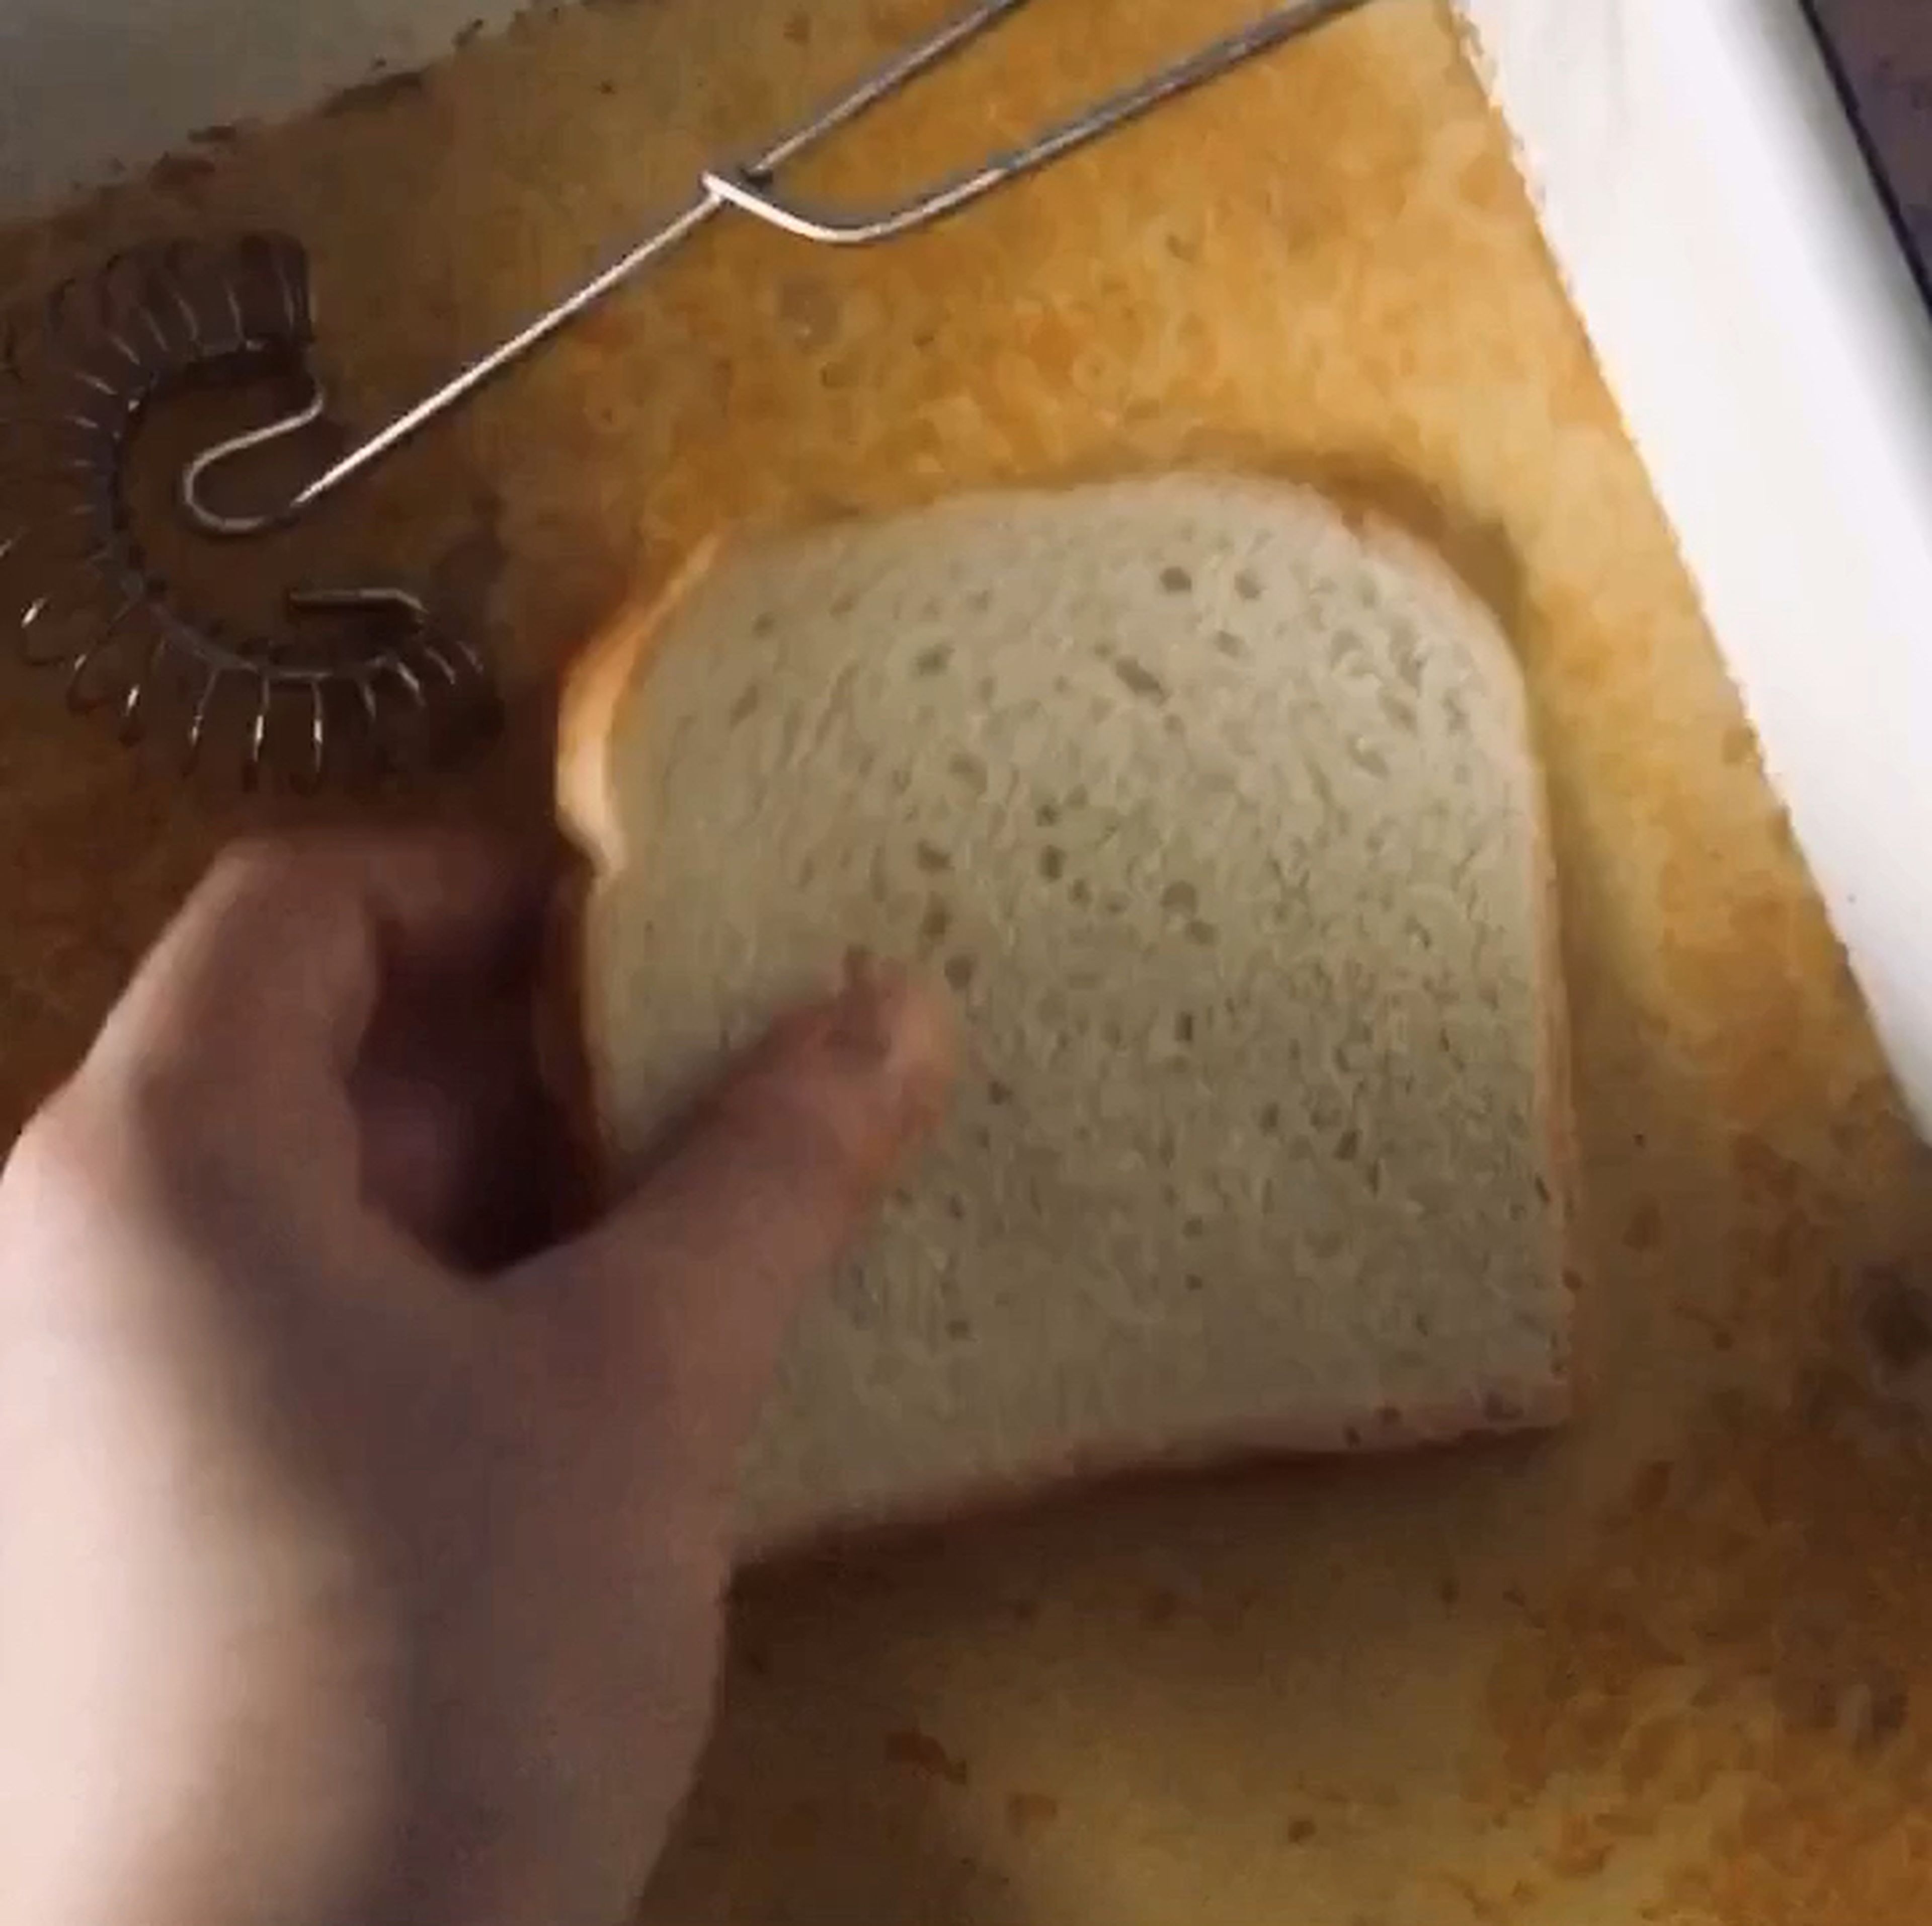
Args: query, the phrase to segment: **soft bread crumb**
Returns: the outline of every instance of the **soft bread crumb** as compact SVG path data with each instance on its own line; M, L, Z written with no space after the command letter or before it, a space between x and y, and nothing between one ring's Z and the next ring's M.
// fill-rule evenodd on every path
M767 544L734 556L658 616L647 700L638 640L593 703L606 871L590 920L586 1011L618 1157L634 1156L696 1081L853 940L920 959L964 1009L970 1068L940 1142L833 1295L803 1319L746 1472L748 1544L1022 1490L1043 1479L1268 1449L1366 1450L1557 1421L1568 1411L1574 1302L1563 1273L1573 1165L1547 846L1520 676L1491 618L1434 558L1297 490L1238 478L1185 476L1052 493L983 497Z

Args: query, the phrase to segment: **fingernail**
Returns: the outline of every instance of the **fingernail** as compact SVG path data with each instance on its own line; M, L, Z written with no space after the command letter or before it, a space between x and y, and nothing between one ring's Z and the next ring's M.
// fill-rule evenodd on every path
M832 1047L858 1066L869 1068L886 1063L893 1042L893 990L904 987L902 978L895 985L868 951L854 946L845 955L842 986L832 1002L826 1039Z
M865 951L854 949L846 957L844 984L832 1005L825 1040L846 1065L887 1086L881 1092L908 1128L929 1123L940 1107L952 1071L952 1046L949 1011L940 998L916 981L902 966L883 963Z

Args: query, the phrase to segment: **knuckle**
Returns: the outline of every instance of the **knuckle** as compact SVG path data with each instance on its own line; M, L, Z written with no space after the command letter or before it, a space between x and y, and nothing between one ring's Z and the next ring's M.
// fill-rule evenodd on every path
M232 844L216 859L203 888L224 909L248 908L265 903L276 905L310 899L314 892L320 852L285 839L254 836Z
M61 1101L56 1101L36 1114L22 1130L7 1155L0 1185L10 1197L26 1194L38 1199L59 1188L74 1162L70 1131L64 1127Z
M115 1049L96 1049L64 1090L30 1125L30 1156L70 1187L103 1187L120 1196L133 1187L143 1194L176 1194L200 1185L215 1171L232 1167L253 1152L254 1133L238 1122L230 1101L230 1071L219 1040L160 1023L120 1038Z
M142 1160L142 1148L131 1132L114 1127L78 1084L64 1092L31 1119L9 1153L0 1184L9 1199L35 1215L62 1207L91 1207L110 1200L120 1191L122 1174Z
M288 968L294 956L314 954L318 945L346 943L360 927L354 913L356 892L339 845L326 841L263 839L236 844L218 858L202 888L200 900L204 938L202 956L204 970L229 985L236 995L246 995L254 977Z
M144 1152L205 1135L210 1113L209 1079L206 1067L184 1049L170 1042L150 1049L119 1068L98 1092L90 1089L84 1094L98 1098L100 1109L112 1113L116 1129L136 1148Z
M259 1152L252 1134L224 1114L218 1080L211 1080L206 1065L177 1050L164 1050L98 1078L86 1071L39 1122L45 1134L41 1168L63 1197L98 1200L114 1212L129 1207L176 1218L246 1182Z

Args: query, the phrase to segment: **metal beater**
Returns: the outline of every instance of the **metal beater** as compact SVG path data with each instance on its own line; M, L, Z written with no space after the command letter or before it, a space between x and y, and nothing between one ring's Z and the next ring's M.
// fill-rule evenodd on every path
M219 470L326 420L328 397L308 363L314 336L308 263L299 243L279 235L144 246L69 283L0 328L0 622L11 621L30 661L64 669L70 707L108 710L130 741L164 710L178 717L191 765L225 711L238 721L244 782L291 743L290 778L298 788L318 786L352 735L364 760L394 761L400 743L461 740L494 711L488 666L468 640L442 630L420 597L393 585L290 591L288 628L272 634L236 634L193 616L149 563L130 526L126 471L134 434L154 403L187 386L270 374L301 381L304 399L284 415L208 448L179 476L178 502L190 525L208 536L241 539L285 527L458 406L728 208L817 245L858 246L886 241L934 223L1364 1L1292 0L1037 135L881 210L858 213L808 208L778 191L781 170L1034 0L980 0L847 91L747 164L707 169L686 205L552 306L271 507L242 513L218 508L207 490Z

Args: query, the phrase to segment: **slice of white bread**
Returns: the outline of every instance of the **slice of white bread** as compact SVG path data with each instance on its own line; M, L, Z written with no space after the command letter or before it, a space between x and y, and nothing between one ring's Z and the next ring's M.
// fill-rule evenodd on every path
M1573 1298L1564 1266L1570 1162L1562 1009L1540 790L1519 673L1494 622L1439 562L1401 536L1355 526L1316 495L1263 481L1186 475L1057 492L992 495L770 541L694 571L674 595L615 625L577 670L564 707L560 799L598 867L584 936L584 1016L602 1129L620 1168L780 1005L825 987L849 945L926 962L962 1005L966 1065L948 1121L832 1293L805 1315L743 1471L748 1546L988 1498L1050 1475L1257 1451L1369 1448L1556 1422L1568 1412Z

